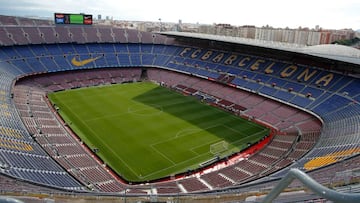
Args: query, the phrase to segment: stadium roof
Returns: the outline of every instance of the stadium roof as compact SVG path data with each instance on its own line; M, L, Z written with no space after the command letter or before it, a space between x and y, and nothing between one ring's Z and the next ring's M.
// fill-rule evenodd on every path
M206 34L199 33L179 32L161 32L161 34L183 37L203 39L218 41L255 46L267 48L293 52L315 56L324 58L334 60L360 65L360 50L351 47L340 45L328 44L324 45L308 46L296 44L280 42L269 41L237 37Z
M300 49L301 52L307 54L318 56L326 58L335 59L335 60L348 62L356 64L360 64L360 50L357 49L352 47L342 45L332 44L324 44L322 45L310 46Z

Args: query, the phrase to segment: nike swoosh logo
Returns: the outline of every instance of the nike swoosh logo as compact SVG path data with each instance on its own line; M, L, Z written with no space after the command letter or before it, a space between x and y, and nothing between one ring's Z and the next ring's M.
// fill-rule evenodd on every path
M78 67L83 66L96 60L100 58L101 58L101 56L97 56L99 57L92 58L81 60L77 60L76 57L73 57L71 61L71 62L73 65Z

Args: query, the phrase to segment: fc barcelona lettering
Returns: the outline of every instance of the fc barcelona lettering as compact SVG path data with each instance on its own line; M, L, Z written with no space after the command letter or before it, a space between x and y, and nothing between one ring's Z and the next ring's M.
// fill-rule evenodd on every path
M258 72L267 74L271 74L282 78L289 79L298 80L295 82L309 82L314 79L314 83L318 86L326 87L330 84L334 77L334 73L325 73L318 70L314 68L308 67L304 68L294 64L286 64L280 67L276 65L281 63L267 59L260 59L255 57L249 56L245 56L234 54L227 56L227 54L223 52L219 52L210 50L195 49L188 47L186 47L178 54L182 57L189 57L193 59L198 58L203 61L225 65Z

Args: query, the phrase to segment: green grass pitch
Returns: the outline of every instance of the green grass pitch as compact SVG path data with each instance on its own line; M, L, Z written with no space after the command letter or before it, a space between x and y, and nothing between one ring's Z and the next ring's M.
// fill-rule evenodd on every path
M267 128L248 121L216 108L202 103L193 97L187 96L149 82L136 83L93 87L69 90L48 94L50 101L59 108L59 113L78 136L91 148L99 148L97 155L118 174L128 181L133 182L139 182L153 180L199 168L200 164L217 156L224 157L246 148L248 143L254 143L270 132ZM228 144L228 150L222 150L216 155L210 152L210 145L224 141Z

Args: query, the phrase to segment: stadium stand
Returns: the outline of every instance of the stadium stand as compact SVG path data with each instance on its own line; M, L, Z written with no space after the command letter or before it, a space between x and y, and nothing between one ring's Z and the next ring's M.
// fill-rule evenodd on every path
M67 86L63 84L71 84L73 80L79 82L80 86L76 87L100 85L92 79L101 75L105 76L102 80L115 75L114 70L99 69L101 70L91 70L87 72L67 73L48 75L46 78L41 76L27 77L15 86L15 99L18 98L17 93L18 84L21 90L23 85L29 86L27 91L32 92L30 88L39 88L45 91L39 95L45 96L45 92L52 91L57 91ZM247 165L253 164L251 168L243 169L242 173L256 175L250 172L255 170L258 174L266 170L266 166L270 163L280 160L281 154L289 150L291 145L287 148L282 148L278 149L269 144L264 150L264 151L248 159L251 160ZM214 178L211 172L210 174L204 176L201 180L207 183L211 188L228 186L233 184L242 179L238 179L233 177L229 177L221 173L220 179L217 174ZM125 69L116 70L123 76L127 77L132 80L137 75L137 80L140 80L140 69ZM184 77L187 85L191 85L195 87L190 90L185 86L183 84L183 90L188 91L189 94L194 94L199 91L195 88L197 88L201 80L197 78L191 78L191 79ZM64 134L64 132L53 127L47 126L47 128L40 128L43 134ZM162 80L167 83L167 79L171 80L171 76L166 76L166 74L175 74L172 72L161 70L151 69L157 72L156 76L163 75L165 80ZM62 138L61 140L47 136L44 147L48 142L54 144L63 144L67 142ZM204 86L210 87L215 91L220 88L224 89L232 87L224 87L220 84L215 83L208 81L209 84ZM56 120L50 114L42 113L36 113L40 116L37 118ZM270 108L265 108L270 112L279 106L268 101L265 103L269 104ZM75 157L79 157L79 153L83 157L78 150L69 149ZM256 100L252 99L249 103L255 106L258 105L265 101L257 100L260 102L253 102ZM296 114L299 111L295 109L287 109L287 114L291 114L289 112ZM37 127L32 125L28 125L29 130ZM36 106L38 110L41 103L37 102ZM311 117L305 115L304 120L310 119ZM44 112L49 112L49 109L44 108ZM73 88L73 85L68 85L67 88ZM95 181L92 185L97 185L96 180L92 180ZM75 167L78 162L71 164ZM36 93L35 92L31 94L33 98ZM298 120L298 124L304 121L302 120ZM25 95L18 97L24 99ZM149 76L152 80L150 76L152 71L149 71ZM34 98L41 98L43 97L38 96ZM44 136L40 136L36 139L39 139ZM124 82L124 80L119 80L119 82ZM17 104L22 104L20 100ZM131 70L133 73L127 73ZM60 124L56 124L56 126L61 126ZM112 70L112 73L107 72ZM32 100L29 100L30 105ZM28 109L35 109L32 107ZM250 176L246 178L249 180ZM232 179L238 180L236 182ZM293 159L299 158L298 156ZM86 83L82 82L86 80ZM28 119L30 118L24 117L22 117ZM67 156L71 155L67 153ZM280 170L280 167L276 168ZM35 124L39 122L38 120ZM78 158L74 160L78 160ZM89 174L85 172L85 174ZM92 82L94 83L87 83Z
M1 173L13 178L27 181L58 189L69 189L77 191L92 190L98 192L123 192L128 189L130 193L137 194L147 193L140 185L127 185L106 167L93 154L68 128L57 115L46 100L46 93L67 89L109 84L141 81L142 71L146 68L148 80L164 84L169 87L190 95L205 97L215 105L249 119L272 127L276 132L269 143L259 151L218 170L210 170L165 182L151 184L159 194L187 193L219 189L249 184L253 181L261 182L261 178L276 179L283 177L290 167L306 171L324 184L330 184L335 180L330 177L342 170L356 170L359 156L360 131L359 80L354 75L328 70L323 67L312 67L287 61L260 56L241 53L231 53L221 49L205 49L176 41L174 37L117 28L55 26L39 20L32 20L0 16L0 102L1 106L0 151ZM355 182L359 177L351 177Z

